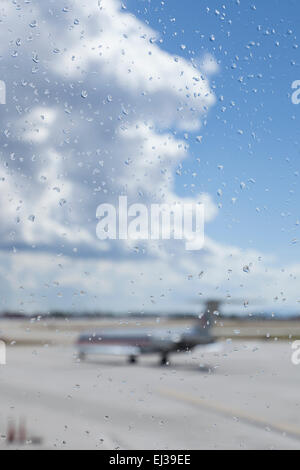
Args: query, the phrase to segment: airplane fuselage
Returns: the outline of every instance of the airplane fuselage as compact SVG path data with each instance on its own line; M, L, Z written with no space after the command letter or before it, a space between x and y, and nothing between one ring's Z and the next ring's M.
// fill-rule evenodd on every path
M131 330L105 330L102 332L87 332L80 335L77 344L79 354L82 358L86 355L91 354L103 354L124 355L128 356L132 360L142 354L149 354L156 353L160 354L164 362L169 353L191 350L196 346L211 343L215 340L205 329L201 330L198 328L192 328L188 331L183 329L177 330L143 330L138 328Z

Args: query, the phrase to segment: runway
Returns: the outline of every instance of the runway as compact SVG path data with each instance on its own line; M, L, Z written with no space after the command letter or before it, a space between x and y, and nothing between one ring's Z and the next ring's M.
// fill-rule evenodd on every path
M7 353L7 365L0 367L0 420L1 448L76 449L300 449L300 367L291 363L291 345L287 342L240 342L225 343L223 350L217 353L196 351L192 353L171 356L171 364L163 368L158 366L158 358L154 356L143 357L137 365L128 365L124 358L96 357L81 363L77 360L71 346L36 347L9 347ZM7 443L7 435L15 428L17 439L20 420L26 430L26 443Z

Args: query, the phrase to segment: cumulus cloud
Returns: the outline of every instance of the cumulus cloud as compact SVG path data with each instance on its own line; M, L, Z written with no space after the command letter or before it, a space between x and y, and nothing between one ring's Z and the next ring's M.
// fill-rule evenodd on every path
M206 53L203 57L203 58L198 61L201 68L206 75L210 75L215 74L219 72L219 65L214 57L210 54Z
M258 253L243 253L238 248L221 246L208 238L202 253L187 253L181 241L159 242L147 241L136 244L122 241L104 242L96 238L96 208L102 202L117 203L119 195L127 195L129 204L135 202L204 202L207 223L217 215L217 207L209 194L198 194L193 199L181 198L176 192L174 175L179 163L189 155L187 143L176 136L175 130L196 131L216 102L207 77L218 68L212 56L207 55L197 64L162 50L157 33L127 12L114 0L72 1L65 7L59 2L21 2L20 6L7 0L1 3L0 56L0 76L7 84L7 105L1 105L1 137L0 203L2 209L1 242L2 308L19 308L26 311L57 308L86 309L154 309L189 308L189 299L197 296L243 294L244 290L257 292L257 287L269 282L268 296L275 295L274 280L278 274L275 268L267 273ZM245 265L250 265L249 272L242 271Z
M10 85L8 104L2 116L5 145L2 154L5 170L2 198L9 196L9 204L2 199L3 205L8 206L10 227L16 232L15 242L54 244L55 234L60 239L62 232L66 234L64 243L88 243L92 251L99 247L94 237L95 213L97 205L124 192L134 200L139 197L145 200L151 197L161 200L174 192L174 167L188 154L185 144L165 130L173 126L191 130L199 126L201 117L215 101L207 80L187 61L164 52L152 39L156 33L128 13L121 12L119 3L112 1L93 1L85 5L75 1L66 9L55 1L52 10L38 2L26 3L21 10L9 2L2 3L3 24L0 50L4 53L9 48L10 54L0 67L2 75ZM11 214L18 209L18 226ZM34 215L34 225L27 222L29 216Z

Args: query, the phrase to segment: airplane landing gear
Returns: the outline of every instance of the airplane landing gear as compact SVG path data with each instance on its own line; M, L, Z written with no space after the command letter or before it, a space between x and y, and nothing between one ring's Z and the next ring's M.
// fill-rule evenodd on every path
M79 360L82 361L86 359L86 354L83 352L79 352L78 357Z
M132 355L133 356L129 356L128 361L129 364L133 364L137 363L137 357Z
M167 354L163 354L161 357L160 365L163 366L167 366L169 363L168 359L168 355Z

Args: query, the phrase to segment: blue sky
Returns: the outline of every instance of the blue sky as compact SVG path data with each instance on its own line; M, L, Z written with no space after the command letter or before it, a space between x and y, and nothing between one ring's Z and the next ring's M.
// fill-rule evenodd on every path
M1 0L0 77L7 84L7 104L1 105L0 162L0 202L2 209L0 253L0 308L29 311L105 309L111 311L177 310L190 311L196 298L233 296L247 300L260 297L269 310L299 311L299 258L299 107L291 102L291 82L300 79L298 37L299 2L293 1L195 1L147 1L90 0L70 0L64 8L59 0L52 0L51 7L37 0L16 5L8 0ZM100 241L96 236L96 209L101 202L116 203L119 194L127 194L132 202L175 201L205 201L209 220L205 226L206 244L199 252L186 252L183 241L140 241Z
M272 4L267 0L256 2L246 0L225 2L211 1L131 1L123 2L129 10L160 32L163 40L161 47L173 54L185 56L189 60L207 53L213 54L219 64L219 72L210 78L218 100L215 106L209 110L206 127L195 134L204 136L200 145L189 132L190 158L184 162L181 175L176 177L176 190L183 195L191 191L190 185L194 184L213 195L222 205L217 218L206 227L206 232L221 242L236 244L244 248L255 247L266 252L275 253L285 262L293 260L299 253L299 244L290 241L300 238L297 222L300 217L299 202L299 160L300 106L293 105L290 99L291 83L300 77L299 40L298 36L300 8L299 2L274 0ZM241 191L240 182L246 183L246 188ZM222 197L216 196L219 189L224 193ZM235 205L230 201L236 197ZM195 172L197 177L190 176Z

